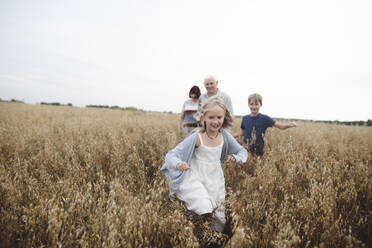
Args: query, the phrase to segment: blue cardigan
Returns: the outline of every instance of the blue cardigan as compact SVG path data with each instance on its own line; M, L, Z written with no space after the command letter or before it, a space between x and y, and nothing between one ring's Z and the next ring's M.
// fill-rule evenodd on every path
M184 178L185 172L177 169L176 167L180 162L185 161L191 167L191 160L193 156L195 151L196 137L200 131L196 131L187 137L173 149L168 152L165 157L165 162L159 171L168 178L170 187L170 194L173 198ZM220 159L222 163L227 155L231 154L235 159L237 163L242 163L246 162L248 154L247 150L240 145L230 133L222 129L221 132L224 141L222 149L221 157Z

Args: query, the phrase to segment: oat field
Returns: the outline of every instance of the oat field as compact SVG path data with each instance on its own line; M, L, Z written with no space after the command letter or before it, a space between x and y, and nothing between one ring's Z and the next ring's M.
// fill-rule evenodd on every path
M258 158L250 155L247 162L240 166L225 163L223 167L226 181L226 213L228 222L225 233L216 233L211 230L208 221L196 219L188 220L184 207L179 201L169 201L167 181L158 171L164 161L164 155L182 139L177 134L177 115L166 113L37 105L1 102L0 107L0 247L372 247L372 127L337 126L329 124L299 123L297 128L287 130L269 129L266 136L265 156ZM240 119L236 117L233 132L239 129Z

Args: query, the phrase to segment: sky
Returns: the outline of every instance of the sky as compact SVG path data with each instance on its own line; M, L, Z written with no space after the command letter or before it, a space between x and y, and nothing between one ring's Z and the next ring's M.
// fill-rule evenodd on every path
M203 78L207 75L214 75L218 81L218 88L231 96L235 115L248 115L247 96L257 92L263 96L263 105L260 111L272 117L300 119L349 121L372 119L372 1L368 0L282 0L225 0L157 0L104 0L0 0L0 98L4 100L16 99L32 104L43 102L58 102L83 107L89 104L139 108L150 111L169 111L179 113L191 87L197 84L204 94Z

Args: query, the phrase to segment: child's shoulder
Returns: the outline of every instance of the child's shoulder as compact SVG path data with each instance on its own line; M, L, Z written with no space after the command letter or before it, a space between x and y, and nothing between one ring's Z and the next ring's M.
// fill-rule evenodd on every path
M259 113L259 117L260 116L264 118L268 118L267 117L271 118L269 115L261 113Z
M265 118L269 117L270 118L269 116L261 113L256 114L258 115L253 116L250 114L248 114L242 117L244 118L241 119L256 119Z
M220 131L222 136L224 140L229 139L235 139L234 136L230 133L231 132L224 129L220 129L222 130Z
M266 114L260 113L259 112L258 116L260 120L265 121L269 120L273 120L273 118Z
M260 114L263 118L270 119L274 119L270 116L265 114L260 113Z
M195 131L194 131L189 135L183 139L181 143L186 144L192 143L195 142L199 132L201 131L197 130Z
M274 119L268 115L262 114L261 113L260 122L263 123L268 126L273 126L275 123L276 122L275 119Z

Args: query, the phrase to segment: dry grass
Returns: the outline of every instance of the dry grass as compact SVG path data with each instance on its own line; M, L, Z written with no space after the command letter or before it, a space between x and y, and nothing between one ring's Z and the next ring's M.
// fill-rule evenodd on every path
M302 123L297 128L284 131L270 129L266 136L266 155L261 158L250 156L247 162L239 167L229 164L224 165L227 190L227 235L217 234L210 230L205 222L198 223L189 221L184 213L184 207L178 201L172 202L168 199L168 188L165 179L159 172L165 153L176 145L181 139L177 134L177 115L113 110L29 105L13 103L0 103L0 247L206 247L211 246L234 247L368 247L372 242L372 171L371 167L372 145L372 128ZM233 132L238 129L240 120L236 120Z

